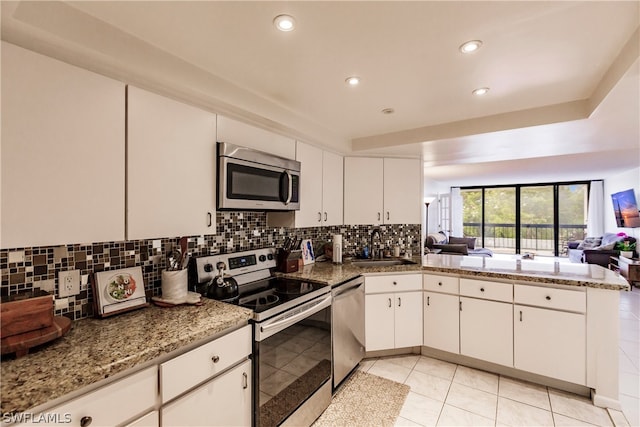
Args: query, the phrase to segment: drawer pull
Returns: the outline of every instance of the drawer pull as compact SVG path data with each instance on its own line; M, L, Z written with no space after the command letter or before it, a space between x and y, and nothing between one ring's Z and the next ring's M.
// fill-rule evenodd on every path
M550 302L551 298L550 296L546 296L545 298L548 302L549 300Z
M483 292L486 290L484 288L480 288L480 291Z
M247 389L248 387L248 377L247 373L243 372L243 389Z
M214 355L211 360L214 362L212 363L218 363L220 359L221 358L217 355Z
M81 418L80 422L80 426L83 427L87 427L91 425L92 421L92 417L88 416L85 416Z
M441 286L444 284L442 282L438 282L438 285Z
M393 281L393 285L397 285L397 282L395 281Z

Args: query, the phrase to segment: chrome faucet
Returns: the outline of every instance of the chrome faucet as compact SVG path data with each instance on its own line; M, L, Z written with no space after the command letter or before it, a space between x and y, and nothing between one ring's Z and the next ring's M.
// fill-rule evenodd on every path
M377 235L379 239L381 238L380 229L377 227L371 230L370 243L370 257L373 259L377 258L376 254L379 250L374 248L373 241L374 243L374 237Z

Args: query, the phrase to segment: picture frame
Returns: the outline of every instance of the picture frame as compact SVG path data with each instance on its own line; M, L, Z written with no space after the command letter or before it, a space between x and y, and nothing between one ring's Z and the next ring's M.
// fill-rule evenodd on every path
M148 306L146 298L142 268L138 266L123 269L97 272L92 275L91 283L93 291L95 316L102 318Z
M315 262L315 257L314 255L312 241L309 239L302 240L300 248L302 252L303 265L307 265Z

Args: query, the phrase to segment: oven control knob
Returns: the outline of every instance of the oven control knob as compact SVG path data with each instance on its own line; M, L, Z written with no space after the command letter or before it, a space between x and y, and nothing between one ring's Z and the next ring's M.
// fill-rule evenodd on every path
M212 272L213 270L213 265L210 263L208 263L204 265L204 271L207 272Z
M259 257L259 261L261 262L265 262L266 260L266 256L264 255L260 255Z
M274 254L270 253L267 255L267 259L269 260L273 260L273 255Z

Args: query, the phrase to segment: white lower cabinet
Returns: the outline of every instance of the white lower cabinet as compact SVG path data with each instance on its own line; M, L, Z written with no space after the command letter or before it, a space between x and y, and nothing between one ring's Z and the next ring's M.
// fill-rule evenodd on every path
M514 309L514 367L519 369L581 385L586 385L586 317L584 313L569 312L540 307L534 307L515 304ZM585 292L568 291L533 287L516 288L516 302L552 307L577 309L581 311L586 310ZM540 294L541 298L532 298L534 293Z
M47 426L113 426L120 425L137 416L149 412L156 403L158 391L157 372L157 366L153 366L79 397L47 411L43 416L54 415L58 418L54 420L47 418ZM38 422L19 424L23 426L33 426L42 425L43 421Z
M418 346L422 345L422 308L421 275L415 274L404 275L372 276L365 278L365 345L367 351L373 351Z
M506 366L513 366L513 304L501 302L464 297L460 297L460 354Z
M451 295L432 292L424 292L424 334L423 341L426 346L453 353L460 353L459 306L459 299L458 295Z
M159 427L159 411L155 410L141 417L133 422L126 425L126 427Z
M229 371L219 376L163 407L161 416L162 426L251 426L251 361L248 360Z

